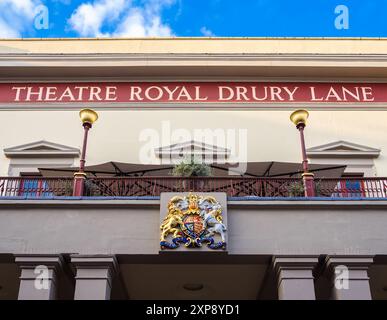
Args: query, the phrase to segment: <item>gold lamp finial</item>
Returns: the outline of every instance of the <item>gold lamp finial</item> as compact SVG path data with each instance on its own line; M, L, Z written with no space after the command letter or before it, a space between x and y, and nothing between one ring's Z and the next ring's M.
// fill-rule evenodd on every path
M298 109L291 113L290 118L290 119L297 127L299 124L303 124L306 125L306 120L308 119L309 115L308 111L303 109Z
M98 115L94 110L90 109L82 109L79 113L79 115L83 124L87 123L91 125L98 119Z

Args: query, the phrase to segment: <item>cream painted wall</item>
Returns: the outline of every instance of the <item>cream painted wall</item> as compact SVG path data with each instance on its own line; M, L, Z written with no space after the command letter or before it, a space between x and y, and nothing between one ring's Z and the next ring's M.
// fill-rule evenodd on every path
M163 120L170 121L172 130L182 128L191 130L208 128L239 129L247 129L248 161L268 161L272 160L294 162L300 161L300 150L298 133L289 120L290 111L222 111L218 110L198 111L157 111L153 110L141 111L112 111L99 111L100 118L91 131L89 141L87 164L96 164L112 160L126 162L139 162L139 151L144 142L139 141L140 132L147 128L161 130ZM310 147L339 140L345 140L359 144L382 149L381 155L375 162L378 176L387 176L386 154L387 150L387 111L310 111L310 119L306 131L306 145ZM80 148L82 139L82 128L76 111L0 111L0 175L7 175L9 163L2 150L5 148L44 139L53 142Z
M92 53L90 54L103 53L186 53L190 54L197 53L240 53L244 54L259 53L307 53L330 54L385 54L387 50L387 38L345 38L228 38L129 38L125 39L119 38L113 39L18 39L12 40L6 39L0 40L0 53L19 53L52 54L56 53L63 54Z

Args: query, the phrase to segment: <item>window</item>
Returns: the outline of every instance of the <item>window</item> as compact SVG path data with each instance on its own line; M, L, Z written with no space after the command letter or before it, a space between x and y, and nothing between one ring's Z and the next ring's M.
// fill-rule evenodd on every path
M345 141L338 141L307 149L307 155L311 162L317 164L328 164L345 165L346 167L343 177L351 177L355 178L364 177L376 177L376 171L374 163L374 159L379 157L381 150L374 148Z
M19 187L18 196L33 197L49 197L54 195L50 190L48 182L39 174L29 173L21 173L20 176L24 178L19 181Z
M79 157L80 153L79 149L46 141L39 141L31 143L4 149L5 156L10 159L8 174L10 176L19 176L23 173L24 174L34 175L39 174L38 168L65 167L70 167L74 166L75 160Z
M8 174L10 177L2 181L0 187L0 194L3 196L15 197L13 196L35 197L67 196L72 194L72 183L70 179L56 180L42 177L38 168L69 167L74 166L75 160L79 157L80 153L79 149L74 148L46 141L39 141L4 149L4 154L10 160Z

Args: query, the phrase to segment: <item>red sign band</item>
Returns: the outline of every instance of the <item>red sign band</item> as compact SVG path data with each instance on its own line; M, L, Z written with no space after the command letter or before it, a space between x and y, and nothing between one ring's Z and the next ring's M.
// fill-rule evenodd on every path
M265 103L300 103L317 104L332 103L387 103L387 83L381 83L300 83L284 82L280 83L264 82L145 82L138 83L126 82L107 83L28 83L0 84L0 103L32 104L91 103L128 103L135 104L158 103L243 103L252 103L256 104Z

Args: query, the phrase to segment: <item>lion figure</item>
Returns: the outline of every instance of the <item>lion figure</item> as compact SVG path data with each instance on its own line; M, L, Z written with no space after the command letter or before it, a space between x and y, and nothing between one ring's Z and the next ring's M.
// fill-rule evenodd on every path
M175 196L169 201L168 206L168 214L163 221L160 227L161 231L161 235L160 240L164 242L169 234L173 234L173 238L179 237L179 233L180 231L179 226L183 224L182 218L183 210L187 208L187 204L183 197Z

